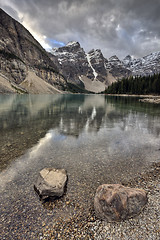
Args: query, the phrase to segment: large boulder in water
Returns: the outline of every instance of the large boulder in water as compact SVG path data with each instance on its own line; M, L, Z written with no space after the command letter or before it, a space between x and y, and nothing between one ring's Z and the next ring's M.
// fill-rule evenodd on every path
M44 169L40 171L37 181L37 182L34 186L35 189L38 193L41 199L45 199L49 197L61 197L64 193L65 186L67 182L67 173L65 169L46 168L44 168Z
M134 188L126 187L120 184L104 184L100 186L97 189L94 201L94 206L96 214L97 217L101 219L109 221L109 222L116 221L124 220L138 214L142 209L148 201L146 192L143 190Z

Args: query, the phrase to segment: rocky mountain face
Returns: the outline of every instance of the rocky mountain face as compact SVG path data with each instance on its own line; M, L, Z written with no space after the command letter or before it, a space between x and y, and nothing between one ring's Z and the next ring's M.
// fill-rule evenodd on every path
M131 75L132 75L132 74L131 70L127 68L123 62L119 60L119 58L115 55L111 57L110 57L108 61L108 64L106 66L109 71L109 72L116 80L119 79L124 78L122 77L127 77Z
M29 72L34 72L38 77L52 85L58 87L56 88L62 89L66 83L63 77L59 74L59 70L55 64L50 58L48 54L29 32L28 30L24 28L21 24L12 18L1 9L0 10L0 67L1 73L5 75L11 81L16 84L22 83L27 77Z
M93 76L95 80L96 79L102 82L106 82L107 85L107 73L106 69L107 59L105 59L100 49L95 50L93 49L87 54L86 54L89 65L90 69L91 67L92 78Z
M60 66L61 71L67 80L80 85L80 86L85 88L91 91L97 92L104 89L113 82L122 77L131 75L131 71L125 67L123 63L115 55L108 60L104 57L100 49L92 50L87 53L83 49L78 42L69 42L66 46L58 48L54 48L52 51L53 58L57 57L57 60Z
M131 59L133 58L129 55L124 58L122 62L123 62L124 66L131 71L133 76L138 75L144 76L148 75L152 75L160 72L160 52L155 52L157 53L152 53L144 57L136 59Z
M94 49L87 53L83 49L78 42L69 42L65 47L53 49L52 53L57 59L61 66L61 70L66 77L68 81L72 81L78 83L82 82L86 89L88 86L88 90L95 91L94 87L96 84L97 92L108 86L113 82L123 78L124 77L134 76L139 75L140 76L152 75L160 72L160 52L152 53L142 58L134 59L129 55L122 60L121 60L115 55L107 59L103 55L100 49L94 50Z
M71 42L66 45L66 46L59 48L54 48L52 52L53 56L56 56L59 64L60 69L67 80L81 85L82 87L83 85L83 84L79 78L80 74L83 75L87 75L88 73L88 64L83 48L81 48L79 43L77 42Z

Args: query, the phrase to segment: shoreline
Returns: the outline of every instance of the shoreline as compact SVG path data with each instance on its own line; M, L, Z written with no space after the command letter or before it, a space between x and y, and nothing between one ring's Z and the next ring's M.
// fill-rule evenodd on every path
M154 98L149 98L139 99L139 102L147 103L160 104L160 98L158 98L152 97Z
M39 233L39 239L78 239L93 239L97 240L112 239L112 240L119 239L123 240L128 239L158 239L160 232L160 223L157 221L160 216L160 201L159 203L160 195L160 162L156 163L153 163L150 170L142 173L137 177L132 179L122 185L131 187L142 188L147 191L148 195L148 202L146 206L140 214L133 218L124 221L118 222L114 222L110 223L96 219L94 211L93 206L90 206L89 212L85 215L85 209L78 204L77 205L78 210L76 214L72 217L66 221L62 219L51 227L44 228L43 232Z
M113 96L128 97L133 97L148 98L155 98L160 99L160 95L154 95L150 94L144 95L130 94L104 94L107 96Z
M126 97L135 97L140 98L139 101L139 102L146 103L160 104L160 96L158 95L137 95L133 94L135 95L125 94L106 94L107 96L111 96Z

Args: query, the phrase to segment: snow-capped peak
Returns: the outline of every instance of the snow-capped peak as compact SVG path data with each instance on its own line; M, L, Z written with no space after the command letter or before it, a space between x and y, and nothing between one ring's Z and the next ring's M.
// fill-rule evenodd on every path
M111 65L118 66L122 65L122 63L116 55L112 56L108 59L108 64Z
M133 60L131 56L129 55L128 55L121 61L127 66L129 66L132 60Z
M131 70L133 75L151 75L155 73L159 72L160 66L160 52L155 52L141 58L135 59L130 59L126 57L123 61L124 65Z
M96 49L96 50L93 49L89 51L88 54L90 57L90 59L94 58L97 59L101 57L102 55L102 53L100 49Z
M110 61L120 61L118 57L115 55L114 55L110 57L109 60Z
M131 61L132 59L131 55L127 55L123 60L124 61Z
M79 46L81 45L77 42L75 41L71 41L69 42L68 42L66 46Z

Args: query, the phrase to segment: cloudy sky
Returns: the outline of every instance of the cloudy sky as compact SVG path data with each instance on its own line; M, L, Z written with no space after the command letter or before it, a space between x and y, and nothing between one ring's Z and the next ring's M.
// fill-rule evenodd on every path
M129 54L137 57L141 57L153 52L160 51L160 0L4 0L0 0L0 7L17 20L23 24L42 45L46 49L48 50L56 46L62 46L73 40L80 42L81 46L87 51L99 48L101 49L105 57L109 57L115 54L119 57L122 58Z

